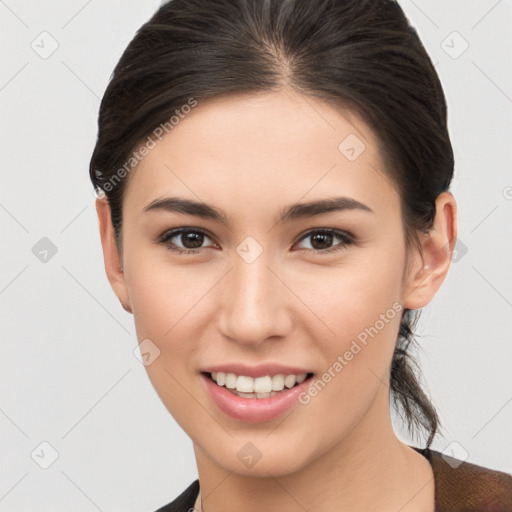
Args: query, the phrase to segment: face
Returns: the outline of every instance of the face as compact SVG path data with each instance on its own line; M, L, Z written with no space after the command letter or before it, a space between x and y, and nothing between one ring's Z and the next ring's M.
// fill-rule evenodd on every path
M278 93L216 98L201 103L152 149L128 178L123 206L122 249L123 280L116 289L133 312L139 343L145 340L160 355L146 367L150 379L165 406L193 441L197 453L225 470L252 475L284 475L297 471L333 450L348 450L372 436L377 436L389 413L387 381L403 307L409 307L405 242L398 191L384 172L373 133L356 114L284 89ZM207 204L210 210L184 206L165 198ZM258 391L258 397L236 395L226 387L235 385L243 392Z

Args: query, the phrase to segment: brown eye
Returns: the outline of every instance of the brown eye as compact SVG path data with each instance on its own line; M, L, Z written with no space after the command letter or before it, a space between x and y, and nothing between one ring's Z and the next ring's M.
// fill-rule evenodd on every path
M307 232L299 241L310 239L310 248L305 249L309 251L311 250L320 254L330 253L335 251L340 250L353 243L352 237L340 231L329 229L324 229ZM331 244L337 240L342 242L334 245Z
M202 247L202 245L206 239L212 240L204 231L196 228L180 228L178 229L172 230L165 233L160 237L159 242L167 246L169 249L181 252L187 252L187 250L192 253L201 252L196 249L202 249L207 247Z

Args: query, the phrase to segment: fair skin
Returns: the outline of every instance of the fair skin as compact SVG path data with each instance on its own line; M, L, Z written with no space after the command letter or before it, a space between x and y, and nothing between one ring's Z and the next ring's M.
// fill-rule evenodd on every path
M401 315L394 316L308 404L295 403L287 413L267 421L249 422L232 418L220 409L206 391L200 372L209 365L241 362L248 365L275 362L299 366L320 377L365 329L396 303L407 309L420 309L430 302L446 277L456 236L456 201L450 193L441 193L436 202L436 217L432 230L421 238L421 249L407 255L397 187L384 172L374 134L356 113L337 110L325 102L284 89L279 92L214 98L201 103L150 151L128 178L123 205L122 252L115 245L108 201L96 200L107 276L123 307L133 314L139 342L148 338L160 349L160 356L145 369L165 406L193 441L204 512L232 510L266 511L434 512L434 486L432 468L424 457L397 439L392 427L389 404L389 372ZM336 211L277 223L277 218L286 206L345 195L371 208ZM226 214L227 224L189 214L161 210L143 211L153 200L172 196L208 203ZM178 227L199 228L207 232L195 254L181 254L168 248L195 247L178 234L165 244L155 242L160 235ZM352 234L358 243L346 244L335 235L327 246L307 233L324 227ZM349 134L356 134L367 148L352 162L337 147ZM250 235L264 252L248 264L236 248ZM237 453L249 440L262 456L251 468L242 463ZM327 254L319 253L335 246L343 248Z

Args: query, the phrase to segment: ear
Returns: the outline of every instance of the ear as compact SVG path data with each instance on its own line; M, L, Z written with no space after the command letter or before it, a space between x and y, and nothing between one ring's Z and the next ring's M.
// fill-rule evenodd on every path
M132 309L130 303L126 285L124 273L122 269L122 258L115 242L114 232L111 219L111 212L110 205L105 195L96 199L96 209L98 216L101 241L103 252L106 273L111 286L120 301L122 306L127 312L132 313Z
M412 253L409 256L409 262L405 277L403 292L403 307L409 309L419 309L430 303L442 284L448 272L450 266L452 255L457 238L457 206L454 196L449 192L442 192L435 201L436 213L432 227L427 234L420 234L420 249L411 249Z

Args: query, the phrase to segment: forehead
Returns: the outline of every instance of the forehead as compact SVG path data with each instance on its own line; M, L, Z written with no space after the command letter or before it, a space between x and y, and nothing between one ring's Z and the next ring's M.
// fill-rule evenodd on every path
M124 200L139 211L158 195L180 195L222 205L231 197L231 205L260 207L273 202L287 203L299 201L306 193L309 200L328 195L349 195L362 202L371 202L373 206L395 208L398 200L394 185L385 173L374 134L357 113L312 97L306 97L288 89L279 92L223 96L202 101L187 114L182 116L169 133L163 136L140 162L129 178Z

